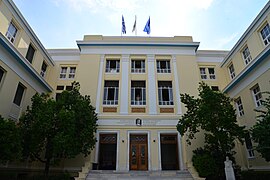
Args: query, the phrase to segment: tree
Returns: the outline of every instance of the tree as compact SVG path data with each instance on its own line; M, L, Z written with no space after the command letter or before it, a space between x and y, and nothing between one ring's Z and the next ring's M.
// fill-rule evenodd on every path
M14 121L12 120L8 120L4 119L0 114L0 163L4 164L8 162L8 161L17 160L18 160L21 154L21 147L20 134L18 129Z
M224 174L224 161L228 155L231 159L234 153L233 149L235 146L235 139L239 139L242 143L242 139L244 136L244 127L237 124L236 118L236 114L231 102L230 98L226 96L222 93L218 91L214 91L208 86L204 83L200 83L199 88L199 98L196 98L187 94L181 94L181 100L185 105L187 111L179 120L177 125L177 129L182 136L186 135L186 140L188 144L191 144L191 140L194 139L196 134L202 130L203 130L205 137L205 145L203 149L198 149L194 151L196 156L201 156L202 152L206 152L210 154L215 160L215 166L218 166L217 171L212 174L222 177ZM195 159L207 159L205 158L200 158L196 157ZM215 170L214 166L211 170Z
M59 100L55 101L54 99L50 98L48 94L35 94L32 98L32 106L27 108L27 110L20 120L20 126L23 138L23 153L24 157L28 157L32 160L38 160L43 163L45 163L45 175L48 176L50 166L56 164L60 160L66 158L72 158L81 153L86 156L89 155L96 142L94 135L97 127L97 117L95 110L90 101L90 96L82 96L79 92L80 87L79 83L75 82L71 84L73 87L71 91L64 91L62 92Z
M260 113L261 113L257 118L258 122L257 120L256 124L251 128L251 132L253 140L258 144L256 148L257 151L261 153L262 157L268 162L270 161L270 94L269 92L266 94L269 94L268 99L267 97L265 101L262 101L262 104L265 108L265 110L255 110Z

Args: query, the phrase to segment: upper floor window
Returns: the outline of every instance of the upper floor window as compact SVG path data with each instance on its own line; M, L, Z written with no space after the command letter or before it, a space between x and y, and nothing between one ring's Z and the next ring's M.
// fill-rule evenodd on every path
M32 45L33 44L29 44L28 51L27 49L26 59L31 63L32 63L34 55L36 50L35 49Z
M248 46L247 48L246 46L242 52L243 58L245 62L246 65L249 64L252 59Z
M251 89L253 96L256 106L257 107L261 106L262 104L262 94L261 94L259 85L258 84Z
M245 143L247 151L248 158L253 158L255 156L253 148L253 146L250 135L248 132L245 136Z
M145 105L146 103L146 88L145 81L131 81L131 105Z
M2 80L4 77L5 72L4 69L3 70L0 66L0 86L2 81Z
M270 42L270 28L268 23L267 23L260 32L262 38L264 43L264 45L268 45Z
M68 78L69 79L73 79L75 78L76 68L77 67L61 67L60 74L60 79L64 79Z
M215 70L214 68L208 68L201 67L200 70L201 79L209 79L207 78L212 79L216 79ZM207 68L208 69L208 73L207 70Z
M13 103L19 106L21 105L21 103L25 89L25 88L20 82L17 87L17 88L14 98Z
M158 81L158 91L159 105L171 105L175 104L173 102L173 98L172 83L171 81Z
M118 105L118 97L119 85L119 81L105 81L104 86L104 91L103 104L106 105Z
M15 26L13 22L11 22L6 33L7 40L8 38L10 42L13 43L14 43L16 35L18 31L17 27Z
M233 64L230 64L228 68L229 69L229 73L232 80L233 79L235 78L235 70Z
M157 60L157 73L171 73L170 60Z
M211 86L211 89L214 91L219 91L219 87L217 86Z
M243 116L244 114L243 103L242 105L241 97L240 97L235 100L237 101L235 101L238 113L239 116Z
M145 73L145 60L132 60L131 63L131 72L134 73Z
M119 73L120 69L120 60L106 60L106 71L104 72L115 73Z
M40 74L42 77L45 77L48 65L47 65L45 61L43 61Z

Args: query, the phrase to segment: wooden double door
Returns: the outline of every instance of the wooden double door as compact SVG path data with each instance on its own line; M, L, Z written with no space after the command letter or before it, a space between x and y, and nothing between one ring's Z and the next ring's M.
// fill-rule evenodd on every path
M129 158L130 162L130 170L148 170L148 152L147 139L147 135L143 135L139 134L138 135L134 134L135 135L130 135L130 154Z

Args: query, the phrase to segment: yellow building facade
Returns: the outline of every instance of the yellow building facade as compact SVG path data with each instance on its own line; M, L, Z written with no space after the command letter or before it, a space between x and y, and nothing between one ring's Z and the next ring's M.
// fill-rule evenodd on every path
M261 108L261 100L265 97L261 92L270 90L269 73L270 62L269 57L270 29L268 23L270 19L269 13L270 3L268 3L236 44L231 51L198 50L199 42L194 42L191 36L159 37L125 37L94 35L85 35L82 40L77 41L78 49L52 49L46 50L12 1L0 0L0 113L3 117L18 120L21 114L31 102L31 97L37 92L47 92L57 99L62 90L70 90L72 81L78 81L81 85L80 94L91 96L91 102L96 108L98 115L98 129L96 133L97 142L95 148L89 157L84 158L80 156L74 159L63 161L56 169L63 169L76 172L80 171L80 178L84 178L90 169L97 169L122 171L139 170L151 171L170 170L189 171L194 175L191 159L193 150L203 145L203 136L198 135L191 145L186 144L185 137L181 137L176 128L177 122L186 110L180 99L180 93L187 93L197 97L199 82L204 81L214 90L219 90L225 92L234 100L238 115L238 123L247 126L247 130L256 123L256 114L252 109ZM244 169L270 169L269 163L265 162L256 151L252 149L250 138L247 137L244 145L238 144L236 158L239 165ZM21 167L27 169L42 169L41 165L37 163ZM13 167L17 165L10 165L5 168Z

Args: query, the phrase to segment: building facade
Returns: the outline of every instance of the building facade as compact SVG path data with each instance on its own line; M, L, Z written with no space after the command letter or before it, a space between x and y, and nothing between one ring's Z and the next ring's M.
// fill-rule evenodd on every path
M199 42L194 42L191 36L159 37L126 37L91 35L85 35L83 40L77 41L78 49L54 49L46 50L12 1L0 0L0 113L3 117L18 120L21 114L31 102L31 97L37 92L47 92L57 99L62 90L70 90L72 81L78 81L81 85L80 93L84 95L89 95L98 115L98 129L96 133L97 142L95 148L89 157L84 158L80 156L74 159L63 161L56 169L64 169L72 171L81 171L80 176L85 176L90 169L109 169L119 171L142 170L150 171L165 170L189 170L193 173L193 169L191 159L193 150L203 145L203 137L198 135L191 145L186 145L185 136L181 137L175 128L180 117L186 110L180 100L180 93L187 93L197 97L199 82L204 81L214 90L219 90L225 92L234 100L238 115L238 123L249 128L256 123L256 113L252 110L256 108L261 109L261 100L266 97L261 92L270 90L269 73L270 64L269 57L270 29L268 24L270 20L269 13L270 3L268 3L236 44L231 51L198 50ZM238 144L236 148L237 152L237 163L244 169L270 169L269 163L265 162L258 153L253 150L251 140L248 136L244 145ZM40 164L34 163L20 168L42 168ZM18 164L12 164L6 167L16 167Z

